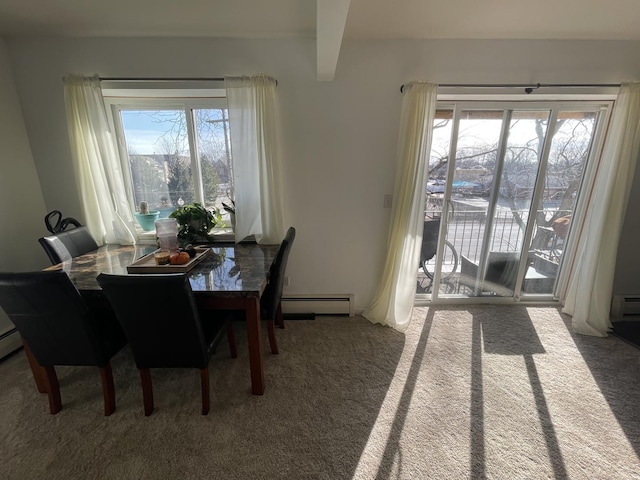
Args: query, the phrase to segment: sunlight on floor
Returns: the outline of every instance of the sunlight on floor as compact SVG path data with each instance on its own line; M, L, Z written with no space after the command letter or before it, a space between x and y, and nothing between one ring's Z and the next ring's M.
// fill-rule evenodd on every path
M451 401L448 393L452 384L466 392L465 405L470 403L470 390L468 374L471 366L471 352L462 348L469 342L453 337L446 338L434 345L430 344L429 337L434 334L433 328L446 329L446 325L433 325L431 332L422 329L427 309L423 308L422 321L413 323L406 335L405 346L395 374L357 467L353 478L370 478L373 472L385 472L382 478L408 478L411 459L422 452L424 446L413 444L406 440L424 436L430 438L432 443L445 445L456 438L437 442L437 436L449 437L452 431L464 431L468 440L470 418L468 409L463 415L448 408ZM457 320L466 326L470 333L471 315L461 313ZM454 356L463 367L459 368L446 360L446 356ZM428 452L429 457L448 453L435 451ZM468 457L459 471L468 471ZM443 362L429 362L427 358L443 358Z
M639 474L620 467L618 473L607 469L607 465L629 464L637 455L592 370L595 358L586 358L582 338L573 339L557 309L516 307L502 311L501 307L441 308L416 308L413 322L406 334L404 350L357 467L353 478L419 478L427 464L433 478L512 478L579 478L590 472L598 479L603 472L637 479ZM604 352L606 338L594 346L594 353Z

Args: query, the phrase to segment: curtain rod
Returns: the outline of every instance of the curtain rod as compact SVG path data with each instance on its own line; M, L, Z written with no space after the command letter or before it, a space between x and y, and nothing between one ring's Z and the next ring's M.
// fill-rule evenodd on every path
M438 84L438 87L449 88L457 87L460 88L524 88L526 94L530 94L536 89L548 87L553 88L573 88L616 87L620 87L622 84L545 84L537 83L535 84ZM404 84L400 88L401 93L403 92Z
M180 81L218 81L222 82L226 79L223 77L178 77L168 78L154 77L129 77L131 78L123 77L99 77L100 82L101 81L144 82L157 82ZM274 79L277 87L278 81Z
M165 81L224 81L224 77L178 77L170 78L148 77L137 77L133 78L131 77L98 77L102 81L133 81L131 82L140 81L156 81L160 82Z

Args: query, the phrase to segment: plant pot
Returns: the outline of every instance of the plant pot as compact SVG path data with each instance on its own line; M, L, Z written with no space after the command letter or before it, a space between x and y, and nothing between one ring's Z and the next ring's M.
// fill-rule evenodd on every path
M159 211L159 218L161 219L168 218L170 214L174 211L174 208L172 207L168 207L164 208L160 208Z
M139 224L143 231L151 231L155 230L155 222L158 218L160 213L157 209L148 213L149 214L142 214L136 211L134 214Z

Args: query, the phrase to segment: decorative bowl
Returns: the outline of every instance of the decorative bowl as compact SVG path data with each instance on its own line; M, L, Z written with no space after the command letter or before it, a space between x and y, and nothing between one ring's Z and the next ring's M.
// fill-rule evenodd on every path
M142 214L136 211L134 214L137 220L143 231L151 231L155 230L155 222L158 218L160 213L158 210L153 210L146 214Z

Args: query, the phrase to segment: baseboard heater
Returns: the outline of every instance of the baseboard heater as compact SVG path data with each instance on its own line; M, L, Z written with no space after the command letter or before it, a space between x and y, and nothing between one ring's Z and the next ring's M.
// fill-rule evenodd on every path
M306 314L329 315L343 315L354 316L354 294L337 294L335 295L327 294L325 295L284 295L282 298L282 309L284 314Z
M640 315L640 295L614 295L612 301L611 316L617 318L630 315Z
M0 335L0 360L22 346L21 338L19 334L15 328L14 328Z

